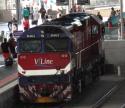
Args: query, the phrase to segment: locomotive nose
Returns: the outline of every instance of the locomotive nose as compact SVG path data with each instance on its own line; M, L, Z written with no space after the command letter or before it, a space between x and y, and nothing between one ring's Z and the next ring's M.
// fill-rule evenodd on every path
M53 90L47 89L49 88L44 88L44 90L43 88L40 94L40 95L44 97L49 96L50 96L50 95L52 91Z

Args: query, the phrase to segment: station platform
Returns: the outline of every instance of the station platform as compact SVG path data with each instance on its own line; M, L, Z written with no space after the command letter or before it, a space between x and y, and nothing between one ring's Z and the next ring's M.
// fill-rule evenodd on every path
M12 66L8 66L8 67L4 65L4 61L3 57L1 53L1 49L0 52L0 88L9 83L18 78L16 77L18 76L17 73L17 65L15 61L14 63ZM3 31L5 32L5 36L8 40L9 37L9 35L8 32L9 34L8 23L6 22L0 22L0 32ZM18 25L18 30L20 30L18 31L23 30L23 26L22 23ZM36 25L32 25L31 20L29 20L30 24L30 28L34 27ZM40 18L38 21L38 25L42 24L42 22Z
M118 87L114 94L110 97L104 105L103 104L101 108L125 108L125 79L122 81L121 82Z
M11 82L16 79L17 79L17 62L15 61L12 66L5 66L4 64L4 60L2 55L0 53L0 88L5 85Z

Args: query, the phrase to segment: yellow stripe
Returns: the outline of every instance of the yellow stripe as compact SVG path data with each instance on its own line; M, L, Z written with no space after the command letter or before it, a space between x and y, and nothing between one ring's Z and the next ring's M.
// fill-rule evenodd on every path
M49 97L40 97L36 99L35 102L36 103L48 103L57 102L57 100L53 98Z

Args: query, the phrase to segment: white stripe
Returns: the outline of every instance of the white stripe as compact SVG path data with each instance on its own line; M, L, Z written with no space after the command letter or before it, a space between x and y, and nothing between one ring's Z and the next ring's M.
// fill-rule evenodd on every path
M25 76L31 76L44 75L50 75L61 74L61 71L63 70L65 74L72 70L75 66L74 61L73 59L65 68L58 70L56 69L52 69L38 70L24 70L19 64L18 67L18 72L24 75ZM21 72L26 72L26 74L25 74Z
M87 49L88 49L97 43L99 43L99 40L96 41L96 42L85 48L79 51L81 52L86 50ZM78 54L80 52L75 53Z
M0 65L0 67L4 67L6 65Z

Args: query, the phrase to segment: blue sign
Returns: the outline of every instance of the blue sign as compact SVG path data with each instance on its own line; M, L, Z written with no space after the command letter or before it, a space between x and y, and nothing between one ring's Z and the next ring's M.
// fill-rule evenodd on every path
M13 34L15 37L20 37L22 35L23 31L22 30L20 31L14 31Z

